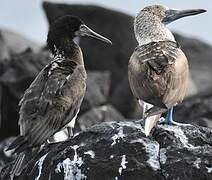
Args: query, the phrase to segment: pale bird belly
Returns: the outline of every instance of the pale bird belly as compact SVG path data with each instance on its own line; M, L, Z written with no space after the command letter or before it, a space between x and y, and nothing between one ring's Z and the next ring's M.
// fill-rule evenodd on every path
M79 109L76 114L72 119L65 127L66 129L67 127L74 128L75 126L76 118L77 118L79 111Z
M67 127L69 127L73 129L74 128L77 116L78 116L79 110L78 110L76 114L68 124L64 126L64 128L53 135L53 142L59 142L67 140L69 137L67 129Z

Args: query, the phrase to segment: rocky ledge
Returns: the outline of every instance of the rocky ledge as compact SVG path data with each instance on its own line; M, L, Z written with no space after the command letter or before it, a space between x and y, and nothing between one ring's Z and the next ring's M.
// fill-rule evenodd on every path
M209 128L194 126L181 127L164 125L158 125L150 137L145 137L143 126L139 121L135 122L107 122L92 127L74 136L73 139L60 143L51 144L44 147L26 166L24 170L17 180L26 180L30 179L43 180L58 180L62 179L69 180L91 179L112 180L131 180L171 180L175 179L180 180L212 180L212 130ZM10 179L8 176L12 163L2 170L1 179Z

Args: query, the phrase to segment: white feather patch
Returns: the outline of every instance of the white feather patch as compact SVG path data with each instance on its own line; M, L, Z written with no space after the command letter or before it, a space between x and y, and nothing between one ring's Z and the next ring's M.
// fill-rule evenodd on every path
M150 136L149 135L153 127L155 126L161 115L156 115L154 116L153 116L146 118L145 123L144 131L146 136ZM153 107L153 105L145 102L141 100L139 100L139 103L140 105L143 109L143 117L144 119L144 115L146 111Z
M144 129L146 137L147 135L148 137L151 131L155 126L157 122L160 118L161 114L153 116L147 118L145 121L145 125Z
M67 129L65 128L69 127L73 129L75 125L76 119L79 112L79 109L76 114L68 124L60 131L54 134L53 138L54 140L54 142L59 142L67 140L69 138Z

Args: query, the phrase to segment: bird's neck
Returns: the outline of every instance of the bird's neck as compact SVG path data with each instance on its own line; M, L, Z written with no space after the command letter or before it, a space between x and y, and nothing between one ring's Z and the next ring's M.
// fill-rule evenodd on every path
M64 41L58 45L54 44L53 48L51 50L52 55L55 60L62 61L74 61L78 64L80 64L84 65L83 58L81 50L81 48L72 40L68 42L66 41Z
M135 32L135 36L140 46L141 45L147 44L151 42L166 41L171 41L176 42L174 37L170 30L162 23L155 20L150 20L146 21L141 19L137 20L135 20L134 30Z

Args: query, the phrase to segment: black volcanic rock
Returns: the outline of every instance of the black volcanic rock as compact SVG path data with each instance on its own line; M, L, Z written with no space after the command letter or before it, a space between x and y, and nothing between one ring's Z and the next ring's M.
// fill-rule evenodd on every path
M91 80L95 82L95 83L99 85L98 86L101 92L105 97L106 98L110 97L109 96L109 93L111 85L111 75L109 71L88 71L87 74L88 72L88 77L87 82L89 85L89 80Z
M4 68L0 71L0 83L7 87L10 92L17 98L21 98L22 97L25 90L30 84L28 83L32 82L37 75L44 66L50 61L48 52L44 51L37 53L33 52L31 49L27 49L27 50L18 54L13 54L9 60L2 60L0 63Z
M77 122L78 123L81 130L85 130L85 129L97 124L99 124L103 122L108 122L115 119L117 121L122 121L126 120L124 118L113 106L109 105L102 105L104 106L94 107L90 110L81 115L78 119Z
M110 98L110 103L122 113L125 117L130 118L140 118L142 115L142 107L138 108L138 103L134 97L133 96L131 92L129 84L128 77L124 76L126 77L117 85L117 87L112 94Z
M31 48L34 52L38 52L41 48L42 47L38 44L19 34L8 30L2 29L0 29L0 61L4 59L10 59L11 55L13 54L17 54L22 52L29 48Z
M212 95L207 95L199 97L199 96L191 98L185 101L181 104L179 105L175 108L174 119L177 121L187 123L194 124L198 125L212 128Z
M124 122L120 123L110 122L95 126L75 136L74 138L62 143L52 144L44 147L41 152L32 159L26 166L24 170L17 180L37 179L42 180L47 179L51 180L74 179L94 179L109 180L114 179L141 180L171 180L175 179L182 180L211 180L212 176L212 130L208 128L196 127L192 126L188 127L182 127L162 125L158 126L151 137L145 137L144 131L140 122ZM1 171L1 178L7 180L11 166L9 165Z
M180 45L185 53L188 59L190 72L191 79L190 86L188 90L188 94L191 96L192 95L205 94L211 93L212 89L212 63L211 59L212 55L212 47L208 44L204 42L194 38L189 38L181 35L177 33L174 33L175 37L177 41ZM192 87L191 83L192 84L194 85Z
M86 85L87 83L85 96L84 98L80 110L81 108L80 114L85 112L93 108L107 103L108 99L109 92L110 86L110 73L105 71L106 72L96 71L88 71L87 74L87 80Z

